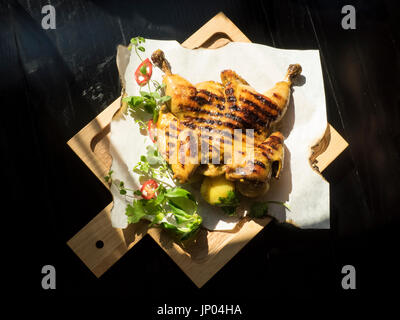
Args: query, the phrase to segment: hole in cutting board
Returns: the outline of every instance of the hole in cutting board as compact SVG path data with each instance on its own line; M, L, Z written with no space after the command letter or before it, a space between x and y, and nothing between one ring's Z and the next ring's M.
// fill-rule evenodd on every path
M104 247L104 242L100 240L98 240L95 244L96 248L100 249Z

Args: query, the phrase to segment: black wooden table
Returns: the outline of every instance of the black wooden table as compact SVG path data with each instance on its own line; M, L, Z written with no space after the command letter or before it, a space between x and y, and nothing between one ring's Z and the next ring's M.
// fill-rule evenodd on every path
M398 125L400 119L399 42L399 7L395 1L260 1L69 1L49 0L56 10L56 29L43 29L41 9L48 1L21 0L0 2L0 70L2 117L3 169L6 175L3 182L12 193L2 201L13 205L2 213L13 219L11 243L22 242L12 252L23 262L13 264L14 270L22 269L24 290L46 297L53 295L119 295L132 297L138 303L137 297L152 297L160 302L193 303L208 299L209 304L223 300L231 303L255 299L338 296L348 298L387 293L396 285L399 215L397 204L400 192L400 137ZM131 37L139 35L147 38L172 39L182 42L219 11L223 11L253 42L281 48L320 50L326 95L328 120L351 145L323 174L330 183L331 201L331 230L299 230L284 224L271 223L200 290L191 282L153 240L146 237L98 280L64 243L111 201L111 195L65 143L71 137L120 95L121 90L115 62L116 45L128 43ZM54 265L57 272L57 290L42 290L41 285L41 267L47 264ZM343 265L353 265L356 270L356 290L344 290L341 285ZM356 10L356 30L342 29L342 7L350 3Z

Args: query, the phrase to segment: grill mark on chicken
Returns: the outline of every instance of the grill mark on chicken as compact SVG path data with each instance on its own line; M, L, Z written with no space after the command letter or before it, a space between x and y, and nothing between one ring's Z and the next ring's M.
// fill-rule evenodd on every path
M225 102L225 98L223 96L219 96L216 94L210 92L204 89L200 89L202 90L198 90L198 93L201 93L206 95L213 99L218 100L222 102Z
M165 134L166 136L172 139L176 139L179 137L175 134L171 134L167 129L165 132Z
M192 123L193 122L182 121L182 124L187 127L193 130L197 128L196 124Z
M248 90L243 90L246 92L250 94L256 99L262 103L262 104L267 106L271 109L275 110L275 111L279 112L281 111L279 107L276 104L266 97L256 93L252 92Z
M237 111L242 110L235 104L232 105L228 108L233 111Z
M195 118L187 115L185 115L184 118L190 120L188 121L193 121L201 123L211 124L215 124L220 126L224 123L222 121L218 119L218 120L211 119L198 117Z
M227 156L233 158L235 152L249 158L244 168L239 156L239 162L226 165L225 175L228 180L234 180L241 179L264 182L270 178L270 162L283 160L283 137L279 132L270 135L270 127L285 111L290 94L291 79L302 71L299 67L297 71L289 67L286 77L273 88L264 94L260 94L250 87L248 83L232 70L225 70L221 72L221 83L213 81L207 81L194 85L178 75L173 75L168 63L157 64L165 73L163 81L166 85L166 94L171 96L170 109L172 114L159 123L161 129L166 133L162 141L167 142L168 147L179 146L188 146L184 139L180 137L179 133L184 130L193 130L193 134L200 138L199 142L205 142L209 145L200 148L206 147L204 156L209 157L213 151L219 151L221 158ZM198 156L171 149L174 158L176 155L180 163L176 165L172 164L175 177L183 184L198 166L192 165L185 161ZM246 152L232 149L238 143L243 147L249 138L254 138L254 156ZM235 167L244 169L243 174L235 173ZM243 134L244 129L252 129L252 137L247 133ZM234 129L242 129L242 134L238 134ZM203 130L210 131L203 136ZM251 163L255 164L253 168L249 167Z
M254 124L256 127L256 132L259 133L269 122L268 120L253 112L247 105L243 105L243 108L237 104L236 105L237 100L234 95L235 91L232 87L228 87L230 88L225 89L225 93L227 96L226 101L233 103L229 106L229 110L234 111L232 114L230 113L225 114L225 116L234 120L239 123L241 128L253 128ZM260 114L265 114L264 110L258 106L258 109L261 110ZM247 100L240 97L239 101ZM250 120L251 122L247 121L246 119Z
M269 154L267 153L269 152L263 151L262 150L262 155L265 156L269 161L271 159Z
M227 102L235 103L237 100L234 94L235 94L235 91L233 87L230 87L231 84L229 84L229 87L225 89L226 99Z
M203 97L196 95L195 96L191 96L190 99L195 102L200 106L206 105L210 103L211 102L207 99L206 99Z
M266 147L264 143L260 144L257 146L257 147L263 150L263 152L265 152L269 154L272 154L272 150L267 147Z
M225 106L220 104L216 104L215 107L222 111L225 110Z
M273 149L276 150L278 150L279 146L283 142L281 138L277 136L271 135L268 141L266 141L259 145L260 148L261 146L263 150L264 149L263 147L264 145L268 146Z
M256 103L252 101L241 97L239 100L244 104L247 106L251 106L256 111L258 116L266 118L270 120L275 120L277 116L270 113L266 110ZM267 120L264 121L267 122Z
M227 96L227 101L230 102L236 102L237 101L235 96L231 95L229 96Z
M279 100L283 99L282 98L282 96L274 92L272 95Z
M266 169L266 167L264 163L260 161L256 160L255 159L254 164L260 166L261 168Z
M241 124L241 127L237 127L240 128L252 128L253 126L254 125L243 118L236 114L230 113L226 113L225 116L226 117L231 119Z
M270 138L272 140L271 143L277 144L281 144L283 142L282 138L279 138L281 137L275 135L271 135Z
M216 94L212 93L207 90L203 89L199 90L196 89L195 93L194 95L189 97L189 99L195 102L199 105L201 106L209 104L213 104L211 103L215 100L218 101L225 102L225 98ZM205 95L207 97L205 97L201 95Z
M258 160L250 160L246 162L248 163L247 164L260 167L263 169L266 169L266 165L262 162ZM254 167L253 172L259 171L255 168Z
M202 128L203 128L210 131L213 130L213 127L209 126L205 125L207 126L202 126Z
M217 112L212 112L204 108L202 108L198 106L185 106L179 105L179 108L182 109L196 113L205 114L209 116L222 117L223 115L223 113Z
M234 123L228 122L224 122L220 120L216 120L197 117L192 117L188 115L185 115L184 118L186 119L182 121L183 125L191 129L202 128L206 128L212 130L213 128L209 126L202 126L198 125L198 123L203 124L215 125L216 124L220 126L227 127L234 129L238 127Z
M278 150L278 146L274 144L268 144L268 146L275 150Z
M230 110L239 112L246 118L247 118L252 121L255 125L259 126L259 129L263 129L269 124L270 120L266 117L259 114L255 112L250 108L247 107L247 105L243 105L243 108L235 104L230 107ZM247 99L239 99L244 101Z

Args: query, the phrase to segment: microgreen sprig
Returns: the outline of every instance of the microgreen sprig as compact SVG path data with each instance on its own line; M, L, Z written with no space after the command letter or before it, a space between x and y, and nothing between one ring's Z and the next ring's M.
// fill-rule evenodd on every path
M143 60L140 55L138 51L139 49L141 52L145 52L145 48L140 44L145 43L145 39L142 37L138 37L140 36L133 38L130 40L130 44L128 47L129 50L133 49L131 48L133 47L137 56L138 56L141 61L143 61Z
M164 178L168 178L172 179L171 174L171 170L167 163L159 152L156 148L152 146L147 146L147 155L142 155L139 162L135 166L133 169L134 172L139 174L139 175L154 179L156 181L160 184L168 187L173 189L173 186L166 182L161 179Z
M141 194L140 190L134 190L130 188L125 187L125 183L124 182L119 180L115 180L112 178L113 170L110 170L106 176L104 177L105 181L116 186L118 189L120 194L123 195L133 198L133 195L141 195ZM132 195L128 194L129 191L130 193L131 191Z

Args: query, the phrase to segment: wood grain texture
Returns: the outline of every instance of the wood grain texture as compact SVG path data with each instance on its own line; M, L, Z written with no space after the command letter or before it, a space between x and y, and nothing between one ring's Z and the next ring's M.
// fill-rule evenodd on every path
M118 259L140 240L147 232L175 262L197 286L201 287L214 275L258 233L272 220L268 217L257 221L244 219L233 232L225 232L201 230L198 235L195 242L189 244L184 247L180 246L164 231L158 228L154 228L147 230L144 224L138 224L123 230L112 228L109 216L112 204L110 204L72 238L68 242L69 247L78 255L89 269L98 277L111 267ZM114 114L120 108L120 98L115 101L67 143L87 165L94 174L108 187L103 178L109 170L111 163L111 159L108 153L109 140L107 136L110 130L109 125ZM251 42L223 13L219 13L182 44L188 48L218 48L231 41ZM347 142L329 125L326 135L322 141L314 150L314 165L322 172L347 146ZM96 248L95 243L100 240L104 242L104 247L100 249Z
M112 208L112 202L93 219L72 238L67 242L68 246L72 249L90 270L98 277L99 277L143 237L147 231L147 227L145 223L138 223L130 226L125 230L113 228L111 224L110 212Z
M173 241L168 233L163 230L157 229L150 229L148 233L174 261L196 285L199 289L210 279L234 256L260 231L272 220L268 216L267 218L255 220L243 219L235 230L228 232L218 232L201 229L197 235L195 241L191 243L183 248Z
M96 176L100 180L108 187L107 183L105 182L104 177L107 173L109 169L110 157L107 150L108 140L107 134L109 133L109 125L113 116L118 110L121 104L121 98L118 98L107 108L103 111L72 138L67 143L71 148L82 160Z

